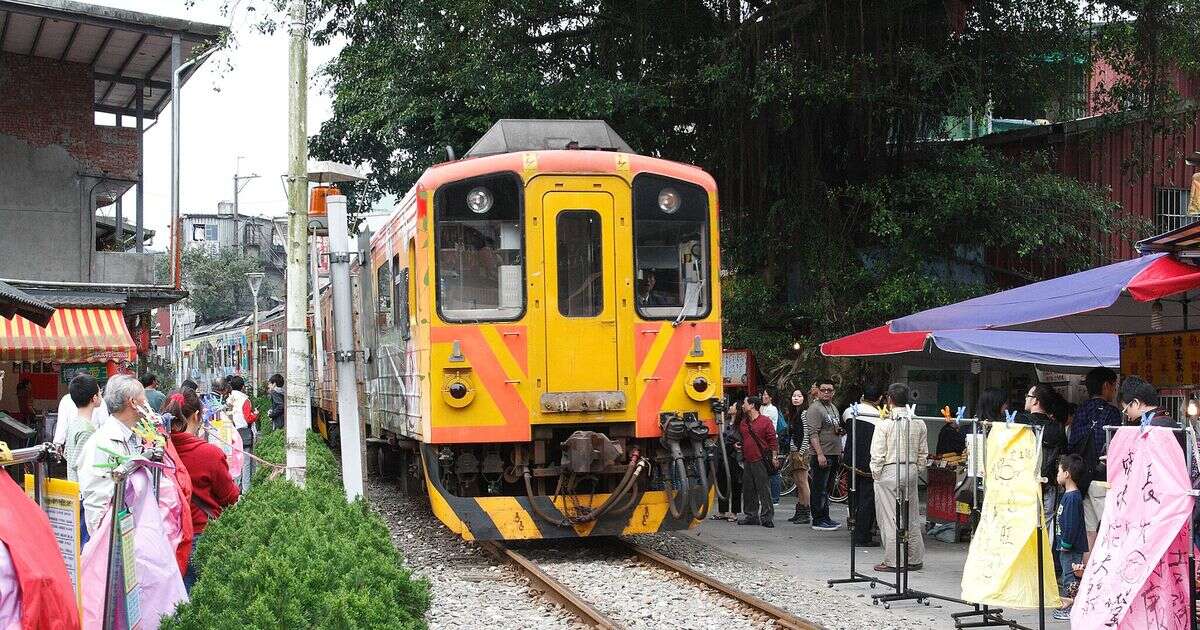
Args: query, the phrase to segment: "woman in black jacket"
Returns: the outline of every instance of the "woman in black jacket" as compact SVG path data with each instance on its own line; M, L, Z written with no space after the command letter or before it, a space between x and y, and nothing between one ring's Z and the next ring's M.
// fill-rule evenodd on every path
M811 521L809 476L811 453L811 447L809 431L804 419L806 397L802 390L795 388L784 411L789 427L789 436L792 446L789 456L791 460L791 473L797 499L795 511L789 522L805 525Z
M1044 384L1038 384L1028 390L1025 401L1025 408L1033 417L1034 423L1043 427L1041 454L1041 469L1044 512L1047 533L1054 539L1054 517L1057 505L1057 464L1061 455L1067 452L1068 440L1065 426L1068 407L1066 400L1051 387Z
M285 422L285 384L283 376L277 373L271 376L268 381L269 393L271 405L267 415L271 419L273 428L277 430L284 428Z

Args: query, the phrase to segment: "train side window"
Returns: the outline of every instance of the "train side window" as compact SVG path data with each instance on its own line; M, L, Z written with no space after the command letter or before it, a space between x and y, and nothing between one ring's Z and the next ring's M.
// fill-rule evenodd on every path
M400 326L404 326L403 312L406 302L403 296L404 289L401 285L402 280L401 276L403 271L401 267L401 259L400 254L395 254L392 259L391 263L392 273L392 286L388 288L392 296L393 318L393 325Z
M388 262L384 262L377 270L376 296L377 294L376 320L379 328L384 330L392 328L392 273Z
M406 268L400 270L395 281L396 294L395 298L396 302L396 322L400 328L401 332L401 337L406 340L410 338L409 293L409 281L410 269Z
M437 307L443 319L452 322L505 321L519 319L524 311L524 242L521 221L521 181L514 173L500 173L447 184L436 192L434 208L436 233Z
M653 174L640 174L633 181L633 230L636 277L635 294L637 310L644 319L674 319L682 314L689 318L702 318L711 311L711 258L709 238L709 207L706 190L694 184Z
M603 309L603 275L601 221L600 216L595 210L568 210L558 214L556 231L558 310L564 317L591 317L599 315Z

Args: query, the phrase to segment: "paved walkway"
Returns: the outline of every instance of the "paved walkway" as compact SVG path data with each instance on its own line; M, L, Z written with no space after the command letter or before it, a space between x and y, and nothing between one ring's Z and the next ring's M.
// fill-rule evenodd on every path
M816 531L807 525L795 525L785 521L794 513L794 499L785 496L777 509L776 527L772 529L755 526L740 526L722 521L708 520L699 528L687 534L741 558L762 563L789 574L815 580L846 578L849 574L849 535L845 527L835 532ZM961 595L961 577L969 543L947 544L926 536L926 553L923 570L910 572L909 588L957 598ZM944 628L954 628L951 613L967 611L969 607L952 602L933 600L929 607L910 601L891 603L891 608L904 618L909 611L913 620L944 619ZM856 570L860 573L887 578L889 574L875 573L871 568L882 559L882 549L875 547L857 549ZM863 597L867 603L871 594L881 592L888 587L879 585L872 589L863 583L834 586L848 597ZM1006 609L1005 617L1031 628L1038 628L1037 610ZM844 524L847 516L847 507L833 503L830 517ZM1051 617L1054 609L1046 609L1046 628L1069 628L1069 622L1056 622Z

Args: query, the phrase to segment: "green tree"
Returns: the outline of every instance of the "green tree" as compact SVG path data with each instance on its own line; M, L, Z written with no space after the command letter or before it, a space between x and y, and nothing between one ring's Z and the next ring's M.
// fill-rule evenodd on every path
M254 300L244 275L249 272L263 272L264 262L255 256L241 254L232 249L222 249L219 254L212 254L201 248L184 248L182 256L182 282L189 295L183 303L195 312L199 323L206 323L220 320L252 312ZM259 298L271 294L270 279L265 277ZM164 266L160 266L160 274L165 275Z
M1103 193L1046 173L1038 162L1013 164L962 143L936 142L950 137L945 121L976 118L991 107L1028 110L1033 117L1070 115L1082 106L1084 69L1101 57L1128 74L1112 80L1102 97L1154 117L1178 104L1167 68L1189 65L1197 50L1196 17L1200 1L1093 2L1074 0L909 0L850 3L833 0L508 0L319 0L317 42L344 39L346 46L325 69L334 112L311 143L314 156L370 166L371 179L353 192L366 200L382 192L403 193L426 167L443 159L442 146L468 147L498 118L599 118L608 120L637 151L700 165L715 176L721 193L723 264L734 279L725 283L726 337L774 362L789 350L788 338L809 345L925 306L1103 259L1107 252L1082 247L1093 229L1122 229ZM1000 276L982 264L981 244L1036 262L1022 278Z

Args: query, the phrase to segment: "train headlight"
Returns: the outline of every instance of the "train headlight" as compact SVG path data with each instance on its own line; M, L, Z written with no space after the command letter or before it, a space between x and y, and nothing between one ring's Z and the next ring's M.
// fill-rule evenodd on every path
M658 196L658 206L665 214L673 214L679 210L681 203L681 198L678 192L673 188L668 187L661 190Z
M475 397L476 393L467 370L454 370L447 372L441 390L441 396L444 403L450 407L457 409L461 409L471 404Z
M695 401L700 402L712 399L714 396L712 384L703 372L709 366L697 364L691 367L684 381L684 389L689 398Z
M485 214L492 208L494 201L492 194L485 187L477 187L470 190L466 197L467 204L471 211L477 214Z

